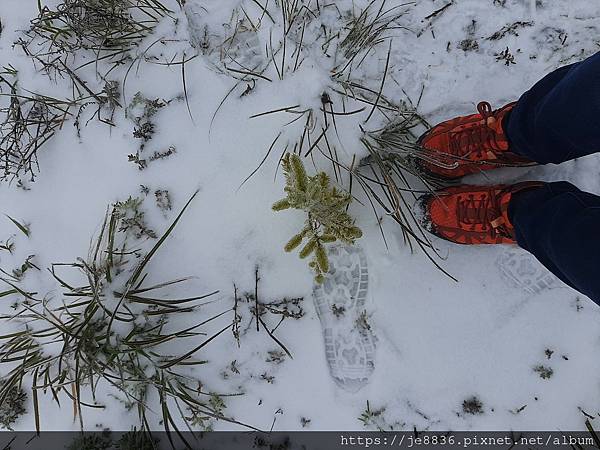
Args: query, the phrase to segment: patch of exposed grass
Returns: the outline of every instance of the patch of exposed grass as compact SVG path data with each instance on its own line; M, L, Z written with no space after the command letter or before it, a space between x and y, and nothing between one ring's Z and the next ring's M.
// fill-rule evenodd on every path
M219 331L208 334L209 324L227 317L233 308L226 308L222 313L208 317L198 314L198 324L179 330L170 323L179 315L198 311L204 300L217 292L173 300L165 291L169 288L189 281L185 278L150 284L148 268L192 201L193 196L168 229L147 252L132 246L120 212L116 204L106 215L103 226L87 257L72 263L53 264L50 271L62 290L61 297L54 302L17 288L13 282L11 295L18 298L16 312L0 317L7 327L17 327L17 331L1 336L0 361L10 369L0 390L0 406L8 401L15 389L30 381L37 430L44 414L40 411L38 397L41 392L49 392L58 404L62 398L72 402L74 414L83 426L83 407L104 408L95 397L100 383L114 387L116 397L137 410L141 429L149 430L148 407L151 398L160 400L162 420L166 431L177 429L174 413L186 421L185 409L214 419L229 420L211 406L210 395L202 390L201 385L187 374L185 368L191 365L204 364L195 357L203 348L232 327L231 319ZM75 283L68 281L78 274L81 279ZM181 349L179 354L171 354L173 348Z
M383 416L387 408L383 407L376 409L372 409L369 401L367 400L366 408L361 414L358 419L362 423L364 428L376 429L379 431L388 431L389 429L385 420Z
M473 415L480 415L484 413L483 404L477 396L473 396L468 398L463 401L462 406L463 413Z
M231 331L239 346L241 337L254 327L258 332L263 329L272 340L292 359L292 354L275 333L286 319L299 320L306 314L303 308L304 297L286 298L268 301L261 296L260 289L261 277L258 265L254 272L255 280L253 291L247 290L241 294L238 288L234 283L234 323ZM230 368L231 372L238 373L234 360ZM278 320L274 326L270 324L274 319ZM250 314L244 314L243 307Z
M538 365L533 368L533 371L537 373L542 379L547 380L551 378L554 374L554 370L550 367L548 366Z
M93 106L97 108L84 124L86 124L95 117L111 126L115 110L119 106L118 84L114 82L106 82L102 91L97 94L91 91L83 81L79 80L87 88L77 93L74 99L61 99L33 92L19 85L18 72L11 65L0 70L0 181L16 182L19 187L27 189L27 183L34 181L40 170L38 162L38 154L69 119L73 119L79 137L81 133L82 122L86 111ZM103 117L102 111L107 111L107 117Z
M163 151L155 150L152 155L145 156L145 150L147 145L153 138L156 132L156 115L174 100L165 100L158 98L150 99L137 92L126 109L126 115L134 124L133 137L141 141L135 154L128 155L129 161L135 163L141 171L146 169L150 163L159 160L166 159L176 153L175 147L171 146Z
M0 426L5 429L12 430L12 427L20 417L27 413L25 405L27 398L27 393L21 388L17 386L12 386L8 391L4 401L0 405Z
M346 32L342 38L339 45L342 54L346 61L340 64L335 71L336 76L348 71L353 71L359 68L367 59L368 54L376 47L389 41L390 36L395 30L407 28L399 23L399 19L407 13L409 2L394 6L388 7L388 2L373 0L360 12L351 15L344 28Z
M118 400L127 411L137 411L140 433L150 433L157 411L166 432L178 432L178 424L183 423L189 429L211 430L218 420L254 428L228 417L226 399L241 393L217 393L205 390L204 384L188 370L192 366L209 370L208 361L200 357L203 349L225 333L231 332L239 345L241 337L256 324L257 330L265 332L281 349L267 353L274 364L292 355L275 333L287 318L298 319L303 317L302 298L282 299L271 301L261 298L259 291L260 275L257 267L254 289L239 296L235 287L234 302L223 307L222 311L208 315L202 307L210 303L217 305L214 292L183 298L173 298L169 291L190 281L187 276L160 282L147 280L159 278L161 273L148 269L161 267L161 250L194 198L195 193L165 232L149 241L140 200L134 198L112 205L108 210L98 235L92 242L88 255L70 263L55 263L48 270L57 285L58 295L41 297L23 288L21 281L5 272L0 281L9 286L0 296L13 301L13 312L0 316L3 328L12 331L0 336L0 364L8 371L0 388L0 411L13 403L15 390L28 385L33 399L36 428L40 431L46 411L42 411L39 396L48 393L57 404L72 403L74 417L83 429L85 408L104 408L103 399L96 397L101 386L110 388L108 397ZM180 327L175 324L182 315L194 317L195 323ZM230 370L236 370L234 361Z
M38 158L38 153L62 126L67 119L71 116L75 103L29 92L18 87L17 71L11 67L6 67L0 73L0 181L10 181L18 180L22 182L33 181L39 171Z
M123 434L116 444L116 450L155 450L160 447L159 444L160 441L148 433L137 431L135 429L127 433Z
M135 51L146 37L151 35L161 20L171 16L171 10L158 0L65 0L54 9L44 6L39 1L39 13L16 43L41 71L55 81L69 80L72 84L73 100L62 100L17 89L16 82L9 81L7 75L17 76L10 67L0 74L0 82L9 88L10 106L0 107L0 115L4 114L7 118L2 125L0 148L4 172L3 179L11 179L28 173L32 180L38 171L37 162L37 151L64 123L67 119L74 118L77 131L80 136L84 112L95 107L93 114L85 120L85 125L95 118L113 127L116 109L121 107L121 82L110 78L113 71L126 64L132 64L140 58L148 60L143 52L141 58ZM86 77L85 68L92 68L97 79L91 82ZM19 178L19 186L27 187ZM175 0L168 0L176 6Z
M81 88L85 89L84 83L81 83L72 76L81 68L91 64L97 65L101 61L109 64L111 70L132 60L131 50L137 47L143 39L150 35L161 20L171 14L170 10L158 0L65 0L53 10L46 6L40 7L38 17L33 20L30 28L19 42L27 54L33 57L49 75L68 74ZM72 60L79 59L77 67L70 69Z
M103 433L88 433L76 438L71 442L67 448L67 450L108 450L112 448L112 440L108 431Z
M145 237L155 239L158 237L155 231L153 230L146 224L145 213L142 207L143 199L142 197L130 197L126 200L115 203L113 207L113 213L115 214L119 232L130 233L138 239Z

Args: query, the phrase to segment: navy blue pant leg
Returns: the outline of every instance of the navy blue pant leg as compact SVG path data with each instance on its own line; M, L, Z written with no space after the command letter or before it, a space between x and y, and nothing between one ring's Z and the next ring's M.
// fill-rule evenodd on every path
M514 195L509 206L509 217L515 229L517 242L523 248L530 252L553 273L567 284L591 298L600 305L600 264L598 258L600 254L600 197L580 190L568 182L546 183L543 187L526 190Z
M541 164L558 163L600 151L600 52L583 61L561 68L547 75L521 97L511 112L505 125L505 129L512 151Z
M600 151L600 52L584 61L560 68L546 76L520 98L504 125L512 151L539 163L559 163ZM514 194L509 207L509 216L515 228L517 243L530 252L553 273L567 284L581 292L600 304L600 197L580 190L568 182L558 182Z

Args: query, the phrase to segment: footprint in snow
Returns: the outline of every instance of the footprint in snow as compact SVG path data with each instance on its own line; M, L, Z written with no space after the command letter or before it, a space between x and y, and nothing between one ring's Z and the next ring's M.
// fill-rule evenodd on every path
M330 270L322 284L315 284L313 291L314 301L323 331L325 348L325 354L331 375L338 386L347 391L356 392L366 385L375 367L374 355L375 351L375 338L369 325L365 323L365 309L369 280L366 255L360 246L336 245L329 249Z
M261 45L256 31L242 19L235 21L234 25L224 25L221 29L217 28L208 20L211 16L211 10L197 0L189 0L185 3L184 10L187 19L191 45L208 58L211 63L217 66L224 65L232 70L253 71L262 67L265 62Z
M559 279L550 272L530 253L520 248L509 248L501 253L496 261L496 265L502 278L508 286L521 290L531 295L538 295L545 291L563 286Z

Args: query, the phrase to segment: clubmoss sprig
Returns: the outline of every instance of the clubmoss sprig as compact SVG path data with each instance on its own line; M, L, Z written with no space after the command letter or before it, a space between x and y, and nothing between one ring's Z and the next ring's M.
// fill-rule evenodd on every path
M347 208L352 201L352 195L331 185L331 180L325 172L320 172L312 176L308 176L302 161L298 155L287 153L282 160L282 166L286 181L285 191L287 196L274 204L272 210L277 211L294 208L307 212L305 224L301 231L290 239L284 247L285 252L290 252L299 247L305 242L299 252L300 258L304 259L312 255L312 259L309 263L309 267L316 273L315 280L319 283L324 282L324 276L329 270L329 262L324 244L340 241L349 244L354 244L355 240L362 236L362 231L355 224L355 220L347 213Z

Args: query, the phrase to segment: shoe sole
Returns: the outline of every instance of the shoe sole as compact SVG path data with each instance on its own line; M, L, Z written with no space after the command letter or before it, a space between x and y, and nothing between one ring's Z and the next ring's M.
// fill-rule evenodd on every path
M356 392L367 384L374 370L375 338L370 330L359 330L355 324L360 315L365 309L369 280L366 256L363 250L359 246L338 245L331 247L328 251L330 270L322 284L315 284L313 290L314 303L322 327L325 347L325 354L331 376L339 387L350 392ZM339 318L334 314L334 306L345 311Z

